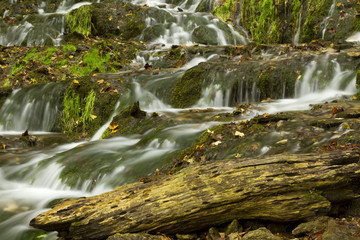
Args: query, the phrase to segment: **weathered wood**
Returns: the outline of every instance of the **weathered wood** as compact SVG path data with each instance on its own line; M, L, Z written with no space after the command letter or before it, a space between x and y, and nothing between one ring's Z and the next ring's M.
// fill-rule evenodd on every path
M317 154L283 154L250 159L239 159L210 162L202 165L191 165L174 176L167 176L156 181L145 183L136 183L119 187L112 191L97 196L69 200L38 216L31 221L32 226L46 230L54 230L62 232L70 239L103 239L110 235L117 233L152 232L173 233L194 231L226 222L236 219L254 219L284 222L302 220L312 216L325 214L330 211L332 202L339 202L359 197L356 192L359 186L360 172L360 152L354 151L340 151Z

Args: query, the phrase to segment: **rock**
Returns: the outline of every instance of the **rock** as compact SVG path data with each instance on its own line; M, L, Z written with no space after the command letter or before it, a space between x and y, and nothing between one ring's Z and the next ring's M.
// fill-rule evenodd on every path
M329 219L328 223L326 227L326 231L324 232L322 236L322 240L360 240L360 228L358 224L359 223L355 221L353 222L349 222L345 220L342 220L338 221L334 219Z
M281 240L281 238L276 236L271 233L271 231L263 227L258 229L257 230L251 231L244 235L245 236L241 239L244 240Z
M240 234L238 233L232 233L228 235L227 238L229 240L241 240L242 239Z
M326 216L321 216L323 217L320 217L315 220L309 222L303 223L302 223L295 228L292 232L293 235L298 236L305 235L311 233L319 232L320 231L324 231L327 227L330 217Z
M152 235L143 233L135 233L121 234L117 233L117 234L111 236L106 239L109 240L163 240L168 239L161 236Z
M216 31L213 29L206 26L199 26L195 28L193 32L194 41L201 44L210 45L216 45L218 44L217 35Z
M212 240L216 240L220 238L220 235L218 230L214 227L213 227L209 229L208 233L208 237Z
M196 240L197 238L197 234L176 234L176 236L177 240Z
M225 231L226 235L228 235L232 233L242 232L243 228L242 227L236 219L234 219L227 227Z

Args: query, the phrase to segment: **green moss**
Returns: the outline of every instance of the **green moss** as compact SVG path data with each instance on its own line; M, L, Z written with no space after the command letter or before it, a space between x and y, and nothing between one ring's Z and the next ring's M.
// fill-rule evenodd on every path
M82 116L81 118L83 125L83 129L86 129L86 125L92 120L91 115L92 117L95 101L95 94L93 88L85 99L85 105L84 112L82 112Z
M26 64L28 64L30 60L37 60L39 57L40 53L38 49L36 48L32 48L26 55L23 60Z
M21 70L24 66L22 63L18 62L11 68L10 75L14 75L20 71L21 71Z
M71 71L74 75L79 76L85 76L95 71L98 72L106 72L107 69L105 65L109 63L110 59L110 55L107 53L100 52L100 51L98 47L94 47L88 52L83 56L83 60L84 64L80 65L74 65L71 67Z
M80 98L79 94L74 91L74 89L70 88L65 92L63 103L64 108L62 112L62 117L63 129L65 133L73 133L74 129L79 125L79 121L82 113L81 112Z
M45 52L45 55L38 60L47 65L50 65L53 61L52 57L55 57L54 53L58 53L58 49L54 47L49 47L51 48L47 48Z
M280 42L281 38L280 24L283 20L279 18L277 10L272 0L250 0L243 3L241 14L241 19L244 24L245 28L249 30L251 37L255 42L260 43L275 43Z
M201 91L202 85L204 78L204 74L207 70L203 68L202 69L201 64L197 66L186 71L182 78L177 82L173 91L173 95L171 100L172 106L179 108L184 108L189 107L195 104L199 99L201 95Z
M66 22L70 33L77 32L82 34L86 36L90 35L92 31L93 25L91 21L92 17L92 6L90 5L85 5L81 7L73 10L66 15Z
M332 0L309 0L307 7L307 14L305 22L303 27L303 31L301 39L301 42L309 42L314 39L315 39L319 36L320 38L320 33L319 24L328 14L329 9L332 3Z
M222 5L215 7L215 8L212 12L212 14L216 16L221 19L221 20L225 22L230 19L232 10L233 10L234 6L236 6L236 1L232 0L226 0Z
M77 50L76 46L70 44L66 44L68 45L64 45L62 48L62 51L66 54L75 52Z

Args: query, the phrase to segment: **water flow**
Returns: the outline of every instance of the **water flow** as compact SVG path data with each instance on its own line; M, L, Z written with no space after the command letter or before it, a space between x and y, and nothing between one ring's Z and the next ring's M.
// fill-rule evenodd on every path
M22 45L29 46L54 45L57 46L61 44L65 29L65 15L69 12L84 5L92 4L89 2L83 2L75 3L78 1L70 0L64 0L54 12L49 12L45 13L44 10L50 2L45 0L34 7L38 7L38 14L34 14L30 16L25 16L20 20L12 20L8 21L5 19L0 19L0 45L7 46L18 46ZM16 1L9 1L13 4L16 4Z
M333 0L333 2L329 10L328 15L320 24L320 26L323 30L322 31L322 39L326 39L325 38L326 31L329 23L329 21L333 14L336 6L336 0Z
M140 39L144 41L150 40L155 44L162 44L166 46L186 44L187 45L191 45L198 43L208 45L246 44L247 40L237 31L230 25L221 21L208 13L196 13L194 12L200 1L184 1L180 6L180 7L165 3L161 0L157 1L151 0L146 1L142 0L134 2L138 4L145 4L156 9L156 13L146 19L147 28L143 32Z
M298 23L297 31L294 37L293 43L295 44L299 44L300 42L301 25L302 15L302 6L300 12L299 16Z
M59 112L60 101L61 85L53 83L48 83L50 84L36 86L17 90L14 90L11 96L4 103L0 110L0 131L17 131L22 132L28 129L31 131L51 131L57 119Z

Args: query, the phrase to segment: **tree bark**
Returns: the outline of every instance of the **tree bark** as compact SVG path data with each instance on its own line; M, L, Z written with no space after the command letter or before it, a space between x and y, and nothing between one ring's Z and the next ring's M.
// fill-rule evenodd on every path
M50 231L60 231L68 239L103 239L116 233L157 232L168 234L192 232L236 219L252 219L282 222L303 220L316 215L324 215L330 211L332 203L337 203L359 197L360 160L360 152L353 150L322 153L300 154L284 154L248 159L240 159L217 161L191 165L172 176L166 176L155 181L144 183L139 182L119 187L112 191L97 196L68 200L41 214L31 221L31 226Z

